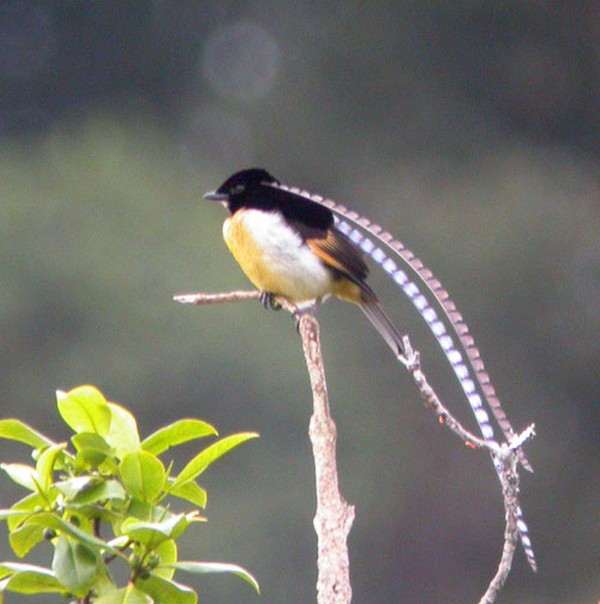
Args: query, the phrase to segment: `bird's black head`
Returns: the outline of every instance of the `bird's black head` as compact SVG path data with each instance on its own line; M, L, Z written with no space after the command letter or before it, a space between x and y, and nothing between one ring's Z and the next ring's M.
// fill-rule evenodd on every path
M279 184L279 181L265 170L261 168L251 168L236 172L225 181L216 191L205 194L204 199L224 202L231 211L233 211L249 202L262 186L272 184Z
M237 172L228 178L216 191L205 194L205 199L223 202L232 214L243 208L253 208L268 211L279 211L289 220L304 223L311 227L323 229L331 227L334 221L332 212L327 208L298 193L279 187L281 183L265 170L258 168L252 168Z

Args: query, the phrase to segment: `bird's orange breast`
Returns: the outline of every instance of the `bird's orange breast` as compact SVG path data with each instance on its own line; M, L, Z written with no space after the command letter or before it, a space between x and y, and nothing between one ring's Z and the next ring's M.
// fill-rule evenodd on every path
M225 221L223 228L223 236L228 248L243 271L254 285L260 290L274 292L273 287L275 283L274 275L265 256L265 251L248 230L244 224L236 215Z

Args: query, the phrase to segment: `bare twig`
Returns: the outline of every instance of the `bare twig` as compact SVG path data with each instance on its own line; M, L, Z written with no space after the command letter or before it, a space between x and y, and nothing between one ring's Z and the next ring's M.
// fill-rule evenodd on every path
M506 520L503 550L498 569L479 604L493 604L510 573L512 562L519 538L518 524L521 519L522 514L518 499L520 479L518 472L518 462L521 458L520 452L522 445L534 435L534 425L530 426L520 434L515 436L510 444L500 444L494 441L487 441L474 435L463 427L441 402L435 391L429 384L425 375L421 369L419 353L413 349L409 339L406 335L403 340L404 354L398 357L412 375L415 383L427 407L435 412L440 422L462 439L470 448L484 448L490 451L502 488ZM529 563L535 572L536 568L535 559L530 556L530 541L523 544Z
M313 521L318 540L318 574L317 591L319 604L350 604L352 593L349 574L349 558L347 540L354 518L354 507L348 504L341 496L338 483L336 453L336 426L330 414L324 367L321 352L318 322L312 314L302 314L299 323L299 332L302 338L304 354L310 379L313 396L313 413L310 421L309 434L312 445L315 463L317 510Z
M528 439L534 435L534 427L530 426L509 445L503 445L501 454L494 457L494 463L501 481L505 510L506 521L504 546L501 559L496 573L478 604L494 604L498 593L502 588L510 572L513 558L519 539L519 522L522 522L522 514L518 499L519 493L519 476L517 471L519 458L518 451L520 446ZM525 550L530 564L533 570L538 570L534 559L529 557L528 551L531 543L524 543Z
M466 445L472 448L489 448L490 444L481 438L466 430L458 420L454 418L447 408L441 402L434 389L430 385L425 374L421 368L419 352L413 349L408 336L404 336L403 341L404 354L398 356L398 360L402 363L411 374L416 385L424 401L426 408L433 410L437 416L440 423L446 426L464 441Z
M341 497L338 486L336 454L336 427L330 415L324 368L321 354L318 322L312 313L302 313L298 323L313 394L313 410L309 430L315 462L317 507L314 524L318 539L318 604L348 604L351 600L347 538L354 519L354 508ZM518 499L519 487L518 462L520 458L520 447L535 434L533 425L513 438L511 444L482 439L464 428L442 403L421 369L419 352L412 348L409 337L403 339L404 354L397 357L410 373L428 409L433 410L440 422L461 438L466 445L475 449L488 449L501 482L506 518L504 546L498 569L479 604L493 604L510 571L519 536L518 530L522 515ZM227 302L259 300L259 291L236 291L222 294L183 294L173 297L177 302L200 305ZM293 314L297 308L284 298L278 298L277 302ZM535 560L528 555L529 561L535 571ZM531 544L523 542L526 553Z
M260 294L257 290L252 290L250 291L234 291L225 293L209 294L202 293L180 294L174 296L174 301L186 304L204 305L228 302L235 302L253 300L259 300Z
M517 514L515 513L519 508L517 500L510 493L512 489L509 486L510 480L505 473L500 473L503 489L506 520L503 549L501 559L496 574L492 579L486 591L478 604L493 604L496 600L498 594L504 585L511 569L513 559L518 543Z

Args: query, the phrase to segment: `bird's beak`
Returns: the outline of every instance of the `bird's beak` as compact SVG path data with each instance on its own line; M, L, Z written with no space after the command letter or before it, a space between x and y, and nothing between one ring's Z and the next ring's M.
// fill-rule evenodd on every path
M228 200L229 196L227 194L223 193L219 193L215 191L211 191L213 192L209 192L204 195L204 199L211 201L219 201L223 202Z

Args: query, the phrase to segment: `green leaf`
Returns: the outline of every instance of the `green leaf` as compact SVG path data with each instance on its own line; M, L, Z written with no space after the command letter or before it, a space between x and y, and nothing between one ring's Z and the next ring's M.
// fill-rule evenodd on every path
M55 547L52 569L58 581L64 585L68 591L81 598L86 595L94 582L98 566L98 553L81 543L70 538L64 534L59 537Z
M80 452L90 449L103 454L104 456L112 454L112 449L108 442L101 436L95 433L89 432L83 432L75 435L71 438L71 442L77 451Z
M13 440L27 444L36 449L55 444L45 436L19 420L13 419L0 420L0 438Z
M165 508L140 501L142 500L132 499L127 508L127 517L147 521L153 521L157 518L162 518L167 511Z
M13 463L11 464L0 464L0 468L5 471L14 482L26 488L31 491L38 492L38 477L35 468L24 464Z
M120 482L114 479L107 479L96 477L83 476L73 478L56 484L57 489L64 494L71 503L78 505L89 505L99 501L112 500L126 500L127 494Z
M208 466L234 448L246 441L258 437L258 433L247 432L232 435L219 440L205 449L197 455L186 465L175 479L171 487L171 490L198 477Z
M14 504L9 510L16 513L7 517L7 524L9 531L12 531L22 524L22 522L32 514L46 508L49 504L38 492L29 494Z
M113 590L95 599L94 600L94 604L150 604L154 601L149 596L139 589L132 585L128 585L127 587Z
M57 391L57 402L59 412L66 424L76 433L91 432L104 437L108 434L111 421L111 412L107 402L101 392L92 386L81 386L71 390L67 393L61 391Z
M160 544L157 548L154 549L154 553L159 556L160 560L159 565L153 573L162 578L169 579L171 580L176 570L170 566L177 562L178 552L176 542L173 540L166 540Z
M150 522L138 521L133 518L126 519L121 525L121 532L126 535L131 539L140 543L151 549L156 547L161 543L168 539L177 539L183 532L191 522L198 520L197 513L193 512L188 514L175 514L167 513L162 521Z
M169 489L169 494L188 501L203 509L206 507L207 501L207 492L194 481L190 481Z
M97 434L88 432L85 432L74 435L70 440L77 451L76 464L77 468L91 468L96 469L109 457L113 454L113 450L103 437Z
M33 524L47 528L53 529L60 533L64 533L85 544L93 548L120 556L121 552L104 541L85 531L77 527L68 521L49 512L42 512L27 519L26 524Z
M166 474L164 466L158 458L149 452L143 451L132 452L125 455L119 466L119 471L125 488L130 495L144 502L152 503L157 499L162 492L165 484Z
M44 528L40 526L30 525L25 524L10 532L9 536L9 540L11 547L16 555L20 558L22 558L32 550L36 545L44 540Z
M53 476L54 468L57 458L66 448L66 443L62 443L51 446L42 451L36 462L36 469L40 487L43 493L47 492L50 487L53 483Z
M15 510L11 509L0 509L0 520L4 520L16 522L12 529L9 527L10 530L13 530L21 524L27 517L31 515L30 511Z
M79 493L87 491L101 482L103 479L97 476L77 476L72 478L71 478L55 483L56 488L68 499L72 499Z
M0 563L0 578L9 577L2 582L2 591L6 590L26 594L30 594L54 592L60 592L64 591L64 587L60 584L50 569L28 564L7 562Z
M197 600L197 596L195 592L187 586L160 577L152 573L148 579L138 579L136 582L136 587L151 596L155 602L162 604L169 604L173 603L182 604L196 604Z
M117 456L121 459L128 453L136 452L140 450L140 442L137 424L134 416L125 408L113 402L107 402L111 413L111 421L109 433L107 438L110 443L116 452Z
M173 423L158 430L146 438L141 445L143 449L157 455L159 455L170 448L192 440L218 434L215 428L211 425L205 422L194 419L184 419Z
M260 593L259 585L255 578L247 571L244 568L234 564L215 562L187 562L183 561L169 565L169 567L186 572L203 574L210 573L226 573L233 574L241 578L250 584L254 588L257 593Z

